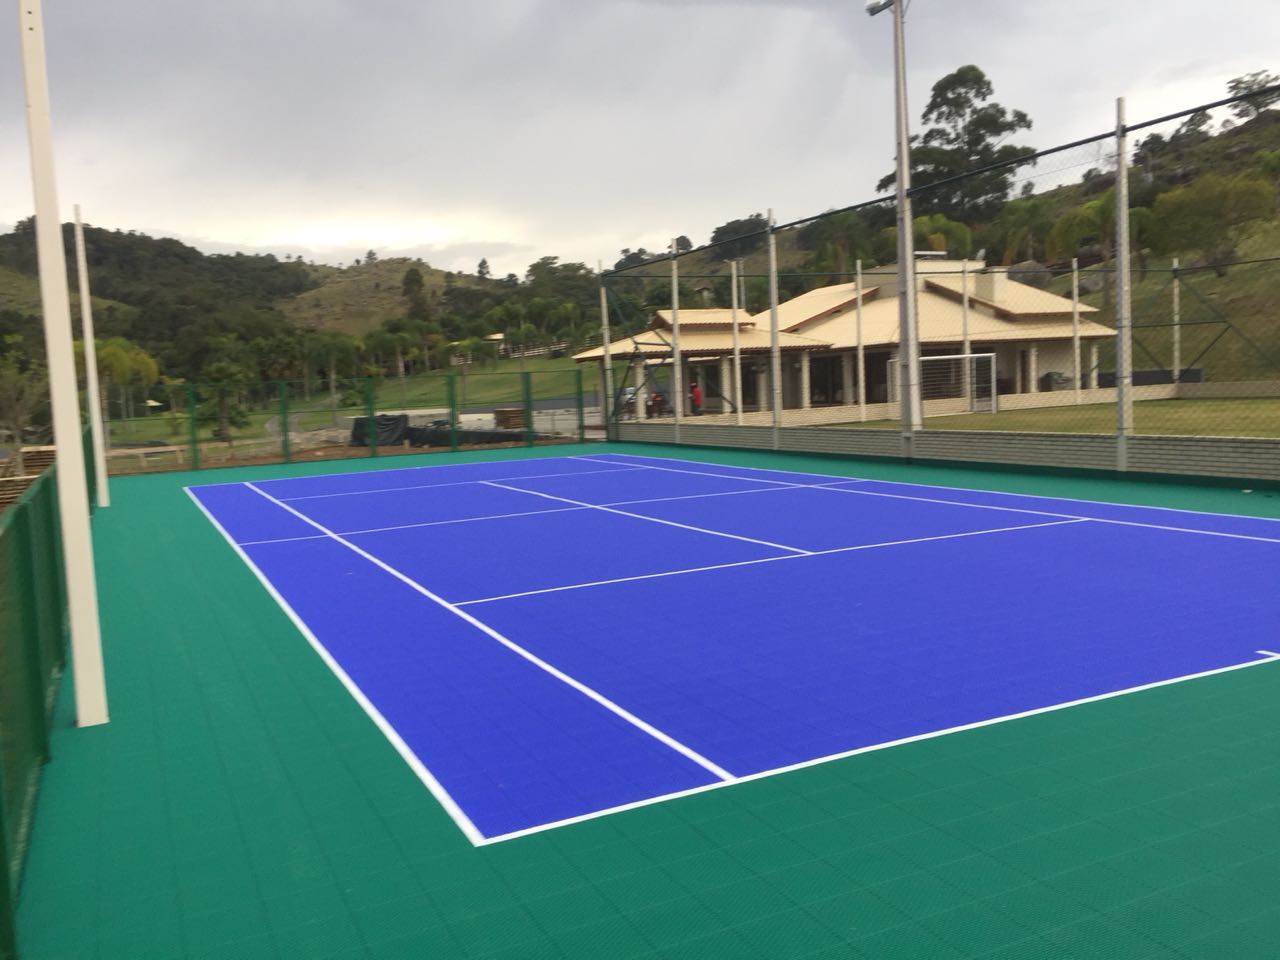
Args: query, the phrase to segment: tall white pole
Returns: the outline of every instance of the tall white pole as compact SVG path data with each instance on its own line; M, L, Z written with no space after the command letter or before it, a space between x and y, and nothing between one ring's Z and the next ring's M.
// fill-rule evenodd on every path
M859 408L861 421L865 422L867 417L866 404L865 363L865 355L863 329L863 307L864 289L863 282L862 261L860 257L855 263L856 297L855 306L857 370L857 401Z
M671 261L671 301L673 369L671 383L671 402L673 406L675 422L674 429L674 439L678 443L680 439L684 402L682 359L680 344L678 259L676 241L672 240L670 245Z
M79 205L73 207L75 218L75 240L81 311L83 350L86 373L86 405L89 415L95 467L97 504L99 508L109 507L110 502L105 454L105 442L96 353L96 346L84 234Z
M735 406L737 426L742 426L744 421L742 393L742 380L739 323L738 313L739 307L739 260L730 260L731 280L731 309L733 360L733 376L732 395Z
M56 190L41 0L18 0L35 211L39 275L50 384L53 431L57 455L56 473L74 675L77 724L83 727L107 722L108 716L86 480L65 257Z
M1180 382L1182 366L1180 320L1181 322L1180 295L1180 260L1177 256L1172 261L1172 365L1173 380L1175 384Z
M899 385L902 430L906 455L910 457L910 445L913 433L922 429L919 371L919 360L912 204L910 194L909 128L906 78L903 12L904 0L892 0L894 27L896 140L897 167L896 174L898 217L898 270L900 362Z
M601 279L599 293L601 321L603 376L604 395L601 399L602 414L607 438L611 439L610 415L610 407L615 401L611 353L609 313L607 291L603 277L603 265L598 261L598 273ZM614 411L616 417L618 412Z
M1127 135L1125 115L1125 99L1117 98L1117 119L1116 242L1115 261L1117 292L1117 351L1116 374L1117 402L1117 470L1128 470L1128 442L1133 429L1131 280Z
M770 312L771 403L772 416L773 448L779 449L783 400L781 360L779 338L779 318L778 313L779 301L777 252L773 213L771 208L768 212L768 257Z
M1075 388L1075 398L1077 405L1083 401L1082 392L1081 348L1080 337L1080 310L1079 275L1078 258L1073 258L1071 262L1072 280L1072 318L1073 340L1073 368Z

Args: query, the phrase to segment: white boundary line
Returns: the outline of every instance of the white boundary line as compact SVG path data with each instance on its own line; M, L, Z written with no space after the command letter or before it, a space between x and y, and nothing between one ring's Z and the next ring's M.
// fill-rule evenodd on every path
M843 477L832 473L832 482L867 483L885 483L926 489L953 491L959 493L982 493L1013 498L1047 500L1098 506L1116 506L1141 510L1155 510L1189 514L1193 516L1209 516L1280 524L1280 518L1258 516L1250 514L1240 514L1193 510L1185 508L1086 499L965 487L954 487L936 484L925 484L902 480L889 480L861 477ZM658 458L626 453L615 453L606 455L674 463L685 463L704 467L708 462L687 460L676 458ZM783 474L790 472L782 469L774 470L767 468L744 468ZM625 464L629 461L604 460L595 458L595 462ZM800 476L818 476L820 475L797 472ZM585 456L577 459L592 459ZM957 501L942 501L950 504Z
M486 516L459 518L337 532L346 536L464 523L587 510L595 506L611 507L738 495L768 493L794 489L809 489L806 485L795 485L681 496L618 501L595 505L573 506ZM268 539L242 542L241 546L253 546L280 543L323 540L328 538L322 534L305 536ZM473 481L478 485L484 481Z
M1188 534L1273 543L1280 543L1280 539L1219 531L1195 529L1102 517L1086 517L987 504L978 504L868 490L857 488L847 488L830 484L825 484L814 488L855 495L887 498L972 508L1046 516L1067 517L1105 524L1151 529Z
M496 515L457 518L448 520L432 521L338 532L344 536L349 536L466 523L539 515L581 511L584 507L565 507L531 511L527 511ZM242 542L241 546L251 546L280 543L329 539L323 534Z
M849 750L739 777L729 783L715 783L663 795L521 830L486 838L480 845L490 845L618 813L709 791L804 769L863 754L892 748L1092 703L1215 675L1280 661L1280 655L1268 654L1265 658L1159 681L957 726Z
M814 552L786 545L725 532L698 527L677 522L625 511L602 505L592 504L538 491L527 490L493 481L481 481L486 485L501 489L529 494L551 500L619 515L686 530L784 550L800 555L809 555Z
M384 488L297 496L279 498L281 502L385 493L421 489L431 489L482 484L489 481L478 479L432 484L423 484ZM614 470L592 470L493 478L498 481L511 481L626 472L647 468L638 466L624 466ZM283 480L304 478L280 478ZM239 484L223 484L228 487ZM424 467L409 469L430 469ZM572 458L562 458L568 461ZM336 474L345 476L350 474Z
M261 570L199 499L190 487L183 488L197 507L219 532L307 641L356 702L370 718L472 844L478 846L485 842L484 836L466 815L453 798L339 664Z
M1103 501L1090 501L994 491L913 484L899 481L881 481L864 478L836 478L827 483L805 485L812 489L821 489L850 494L935 503L945 505L1087 520L1099 523L1260 542L1280 543L1280 537L1274 538L1149 523L1091 516L1083 516L1022 508L901 494L847 487L840 484L890 483L929 489L989 494L1030 499L1041 499L1143 510L1166 510L1193 515L1211 516L1267 522L1280 522L1276 519L1232 514L1219 514L1145 505L1119 504ZM653 468L677 472L700 473L700 471L681 471L675 468ZM671 458L668 462L699 463ZM619 461L595 460L591 462L612 463ZM617 454L617 456L636 456L629 454Z
M1070 518L1041 523L965 532L902 540L850 546L797 554L725 563L692 568L567 585L457 602L456 606L464 606L592 587L673 576L773 562L831 555L879 548L923 543L1086 522L1084 518Z
M677 740L628 711L618 704L515 643L493 628L434 593L405 574L337 534L283 502L262 491L250 481L243 485L270 502L293 514L397 579L418 593L477 629L500 644L683 756L697 764L722 780L732 780L734 775Z
M541 457L525 455L521 457L448 463L421 464L413 466L387 466L380 469L358 470L336 470L332 473L289 477L273 477L253 482L267 484L341 476L356 476L368 474L384 475L388 473L444 470L487 465L503 465L515 463L568 463L578 458L566 455ZM220 483L193 484L188 489L202 489L206 487L220 487L241 486L246 481L229 481ZM331 461L336 468L341 461Z
M631 465L640 469L700 475L727 479L744 480L751 482L774 484L781 484L789 486L812 486L812 484L798 484L793 481L767 479L703 471L695 471L644 464L645 465ZM585 455L579 455L571 458L577 460L588 462L606 464L617 464L618 462ZM740 468L746 470L756 470L760 472L769 472L783 473L787 471L770 471L759 468ZM837 478L849 482L869 482L856 478ZM813 477L826 476L819 474L796 473L798 476ZM699 463L695 461L673 460L668 462L687 463ZM613 454L613 456L632 456L628 454Z

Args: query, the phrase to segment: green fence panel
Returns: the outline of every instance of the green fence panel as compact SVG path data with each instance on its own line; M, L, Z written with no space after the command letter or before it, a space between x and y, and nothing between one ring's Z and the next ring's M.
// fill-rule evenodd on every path
M52 466L31 485L15 505L0 517L0 960L17 960L17 946L14 913L42 765L49 759L49 730L56 686L66 662L66 615L55 470Z

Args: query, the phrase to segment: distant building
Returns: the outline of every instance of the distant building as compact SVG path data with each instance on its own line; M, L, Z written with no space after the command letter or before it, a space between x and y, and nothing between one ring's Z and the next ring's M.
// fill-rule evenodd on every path
M921 355L994 354L996 385L999 394L1027 394L1075 385L1075 338L1078 332L1083 387L1095 386L1097 345L1115 336L1115 331L1090 319L1097 309L1080 303L1076 314L1070 299L1012 280L1003 268L987 268L983 261L931 261L917 263L918 324ZM861 343L866 404L896 404L899 319L896 270L892 267L865 275L859 336L857 285L852 283L821 287L780 304L778 310L784 409L809 409L857 404L858 347ZM708 411L732 409L732 313L726 309L682 309L679 313L681 351L687 383L694 377L702 384ZM768 311L752 316L740 310L738 325L744 411L769 408L770 320ZM672 315L667 309L655 312L645 333L613 341L609 347L616 361L638 356L659 369L671 362ZM598 346L575 355L576 362L600 362L604 351ZM638 364L633 369L636 389L644 389L643 375ZM930 400L930 381L926 377L924 400Z

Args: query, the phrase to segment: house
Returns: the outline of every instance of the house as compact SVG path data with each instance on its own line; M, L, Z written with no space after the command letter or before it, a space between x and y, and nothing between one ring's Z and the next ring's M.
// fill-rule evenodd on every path
M987 354L994 359L973 362L974 371L993 371L998 394L1032 394L1074 385L1078 368L1082 387L1094 386L1098 346L1115 336L1115 331L1089 318L1097 309L1011 279L1003 268L989 268L981 261L930 260L917 263L917 314L921 357ZM835 406L896 404L899 312L896 268L892 266L864 275L860 309L857 283L819 287L778 305L778 324L783 408L808 410ZM733 312L723 309L680 310L679 338L686 385L694 378L701 383L709 412L733 410ZM635 389L663 389L669 378L674 340L672 311L658 310L645 333L611 342L610 349L616 362L630 359ZM751 316L738 312L738 341L742 372L742 409L749 412L769 409L770 311ZM927 364L922 386L925 402L957 395L956 365ZM598 347L574 355L577 362L600 362L604 352ZM930 371L950 367L950 374L931 379Z

